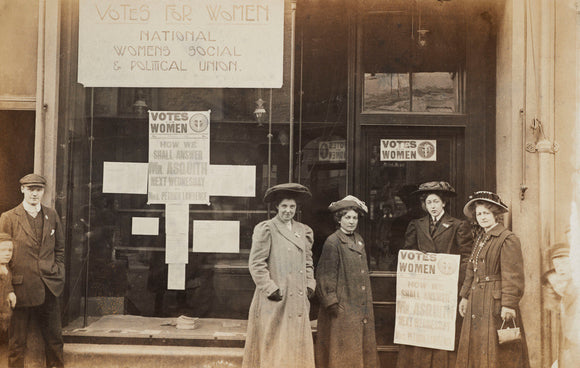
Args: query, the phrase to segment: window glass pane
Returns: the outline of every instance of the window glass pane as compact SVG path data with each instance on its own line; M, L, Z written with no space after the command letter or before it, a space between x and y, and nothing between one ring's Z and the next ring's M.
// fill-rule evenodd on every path
M406 112L410 111L410 98L409 73L364 73L364 87L363 112Z
M429 73L413 73L412 82L412 92L413 96L412 111L421 112L452 113L457 111L457 98L458 94L457 87L457 73L439 72L433 72Z
M209 90L173 89L96 88L84 90L86 106L93 106L85 118L69 122L70 167L68 174L70 204L67 231L72 250L71 285L78 285L70 293L74 298L67 307L73 317L83 314L85 299L88 317L110 314L127 314L162 317L186 315L204 317L246 318L255 286L248 272L247 265L253 229L256 224L269 218L268 209L262 200L265 190L270 186L289 181L289 124L281 117L289 111L272 103L275 121L269 129L267 119L259 125L255 120L254 111L256 98L268 100L271 94L252 89ZM148 204L146 194L103 193L104 162L147 163L149 156L148 109L162 111L194 111L211 109L210 130L210 165L251 166L255 168L255 197L211 196L209 205L188 205L188 259L185 268L185 290L168 290L168 266L166 262L166 213L164 204ZM234 221L238 224L240 252L236 253L192 253L194 224L195 220L214 221ZM132 225L135 217L157 218L159 231L153 235L135 235Z

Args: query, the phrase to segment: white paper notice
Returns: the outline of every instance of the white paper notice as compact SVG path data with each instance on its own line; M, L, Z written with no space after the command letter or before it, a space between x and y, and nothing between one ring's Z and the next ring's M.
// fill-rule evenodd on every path
M239 253L239 221L193 221L193 252L216 253Z
M159 218L145 217L132 217L132 235L151 235L155 236L159 234Z
M380 161L437 161L437 140L419 140L397 139L381 139L380 146Z
M165 226L166 234L189 234L189 204L166 204L165 222Z
M459 262L459 255L424 253L418 251L400 250L398 258L396 292L396 316L394 342L400 344L417 346L452 351L455 343L455 324L457 309Z
M148 203L162 204L167 203L181 204L185 203L200 204L209 204L209 199L207 178L210 158L210 110L206 111L149 111L149 170Z
M148 170L148 163L116 162L103 162L103 193L145 194L147 194Z
M168 290L185 290L185 278L186 264L168 264L168 284L167 286Z
M211 196L251 197L256 197L256 188L255 184L256 178L256 166L232 165L210 165L208 178L209 182L208 189Z
M166 234L166 253L165 264L174 264L179 263L188 264L188 241L189 239L188 234Z

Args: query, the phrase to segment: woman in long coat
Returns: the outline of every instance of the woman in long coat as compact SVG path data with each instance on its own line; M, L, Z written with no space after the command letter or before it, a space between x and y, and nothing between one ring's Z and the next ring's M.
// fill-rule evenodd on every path
M529 367L529 363L519 304L524 292L524 276L522 251L518 237L498 222L499 216L509 210L496 193L484 191L478 191L471 196L464 208L464 214L476 220L481 229L477 232L475 245L468 264L466 277L460 292L462 299L459 305L459 312L464 319L458 351L456 368L516 368ZM499 345L497 331L504 322L512 327L512 319L521 330L522 341Z
M242 368L314 368L314 349L309 314L310 305L308 299L314 292L316 283L314 279L311 247L313 240L313 233L310 227L294 220L297 204L311 196L308 188L296 183L288 183L275 186L267 190L264 201L271 202L276 206L278 213L274 218L259 223L254 230L249 260L249 269L256 286L249 312L248 326Z
M317 294L321 303L318 319L318 326L316 352L316 368L340 368L344 367L379 368L376 346L372 294L364 242L361 236L356 231L359 214L367 212L366 204L353 196L348 196L338 202L334 202L328 207L339 224L339 229L326 239L316 271L317 285Z
M415 194L420 196L421 202L428 215L419 219L413 220L409 223L405 237L405 249L418 250L423 252L453 254L460 254L460 267L458 283L459 288L464 278L468 260L473 244L470 227L467 222L454 218L444 210L449 197L456 195L453 187L447 182L432 181L421 184ZM455 364L456 352L409 345L400 345L397 363L397 368L453 368ZM459 332L461 325L458 316L456 326L456 347L459 339Z

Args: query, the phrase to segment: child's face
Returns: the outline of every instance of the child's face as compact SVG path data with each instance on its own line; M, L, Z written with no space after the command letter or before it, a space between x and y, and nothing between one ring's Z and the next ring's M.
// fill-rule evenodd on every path
M7 264L11 260L13 252L13 243L10 241L4 241L0 243L0 264Z

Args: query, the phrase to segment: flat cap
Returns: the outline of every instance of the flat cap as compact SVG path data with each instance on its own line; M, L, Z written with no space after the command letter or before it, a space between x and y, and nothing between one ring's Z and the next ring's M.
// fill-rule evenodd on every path
M45 187L46 185L46 179L42 176L37 174L31 173L33 174L28 174L21 178L20 180L20 184L26 186L38 186Z
M297 183L284 183L268 188L265 194L264 198L264 202L271 202L277 199L286 199L284 198L295 199L298 203L308 199L312 196L310 191L307 187Z

